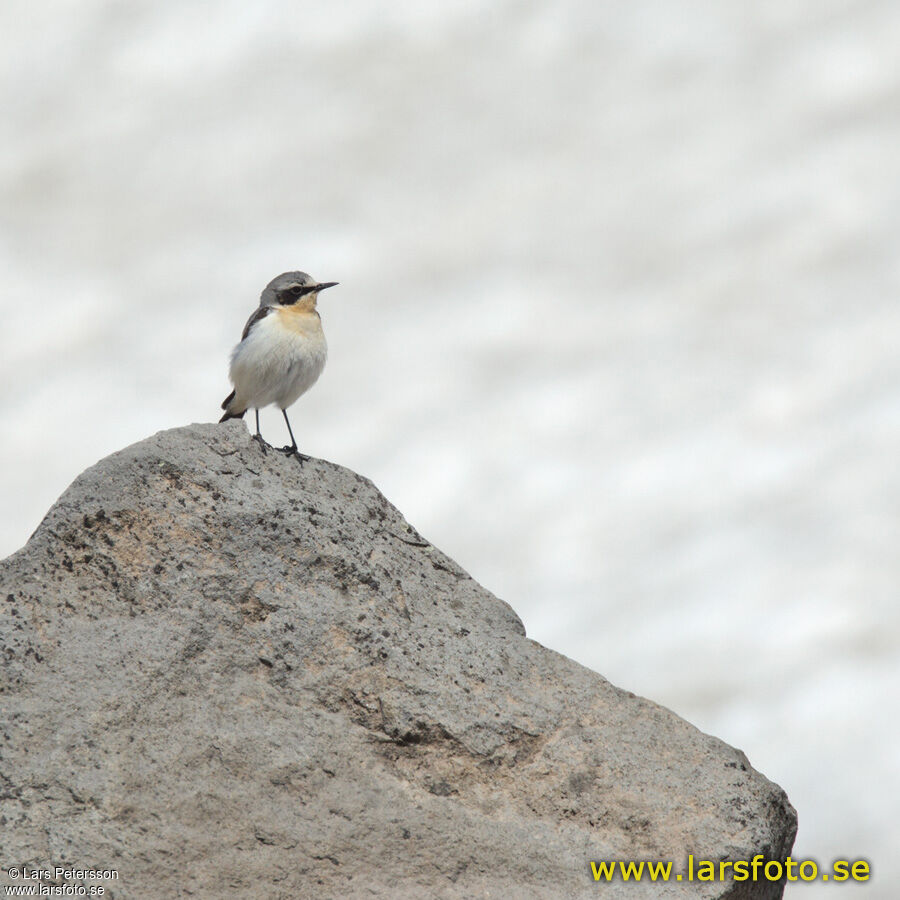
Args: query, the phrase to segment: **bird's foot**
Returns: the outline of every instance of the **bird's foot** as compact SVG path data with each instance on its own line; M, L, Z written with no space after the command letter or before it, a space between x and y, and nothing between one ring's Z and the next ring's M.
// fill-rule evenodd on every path
M264 455L267 455L267 450L270 446L259 433L252 436L252 440L256 441L259 445Z
M296 445L288 445L279 450L287 456L293 456L300 462L301 466L311 458L304 454L300 453Z

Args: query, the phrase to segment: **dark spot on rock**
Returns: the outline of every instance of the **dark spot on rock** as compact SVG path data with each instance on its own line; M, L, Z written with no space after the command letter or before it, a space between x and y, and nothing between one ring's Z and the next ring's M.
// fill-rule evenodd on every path
M594 784L594 779L590 773L586 772L575 772L568 778L568 786L570 791L578 796L586 791Z
M440 780L426 785L427 790L431 793L437 796L449 796L457 791L445 780Z

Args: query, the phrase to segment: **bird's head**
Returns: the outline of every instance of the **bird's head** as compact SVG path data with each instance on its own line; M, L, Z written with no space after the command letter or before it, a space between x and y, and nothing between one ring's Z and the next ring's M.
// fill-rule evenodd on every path
M315 309L319 291L336 286L336 282L319 283L306 273L298 271L282 273L272 280L263 291L260 300L260 306L290 306L297 305L303 308Z

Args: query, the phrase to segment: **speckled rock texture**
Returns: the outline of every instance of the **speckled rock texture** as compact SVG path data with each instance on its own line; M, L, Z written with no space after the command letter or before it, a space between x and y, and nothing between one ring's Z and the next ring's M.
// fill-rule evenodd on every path
M590 862L607 859L671 859L680 871L689 853L706 859L783 858L791 849L797 818L783 791L751 768L744 755L651 702L618 689L597 674L528 639L516 614L416 532L368 480L334 464L262 452L240 421L168 430L112 455L82 474L55 505L24 548L0 564L2 627L0 770L0 861L9 884L9 867L116 869L117 880L68 879L69 883L102 884L112 898L382 898L779 897L781 885L742 883L594 883Z

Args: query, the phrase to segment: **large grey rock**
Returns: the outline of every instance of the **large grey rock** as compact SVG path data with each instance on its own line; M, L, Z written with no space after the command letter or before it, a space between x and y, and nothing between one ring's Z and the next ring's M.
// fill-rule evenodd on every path
M689 852L700 858L785 857L797 822L783 791L752 769L743 755L647 700L617 689L598 675L528 639L516 614L421 537L366 479L333 464L262 453L240 423L169 430L110 456L80 476L49 513L25 548L2 563L2 707L0 861L4 866L116 868L119 880L100 882L115 898L230 897L493 897L777 897L781 886L760 884L594 884L591 859L672 859L680 869Z

